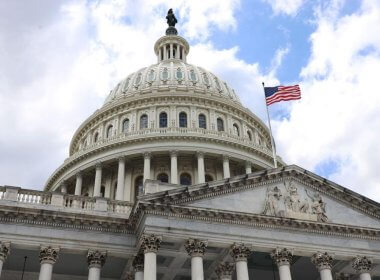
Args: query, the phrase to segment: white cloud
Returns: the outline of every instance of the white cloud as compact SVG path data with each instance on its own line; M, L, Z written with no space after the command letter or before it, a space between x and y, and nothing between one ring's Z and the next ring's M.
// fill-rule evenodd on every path
M334 13L334 18L329 14L320 14L317 23L317 29L311 36L312 54L307 66L301 71L302 81L303 100L291 104L290 116L289 120L283 120L275 123L277 140L280 152L289 163L296 163L308 169L314 169L329 162L335 162L336 168L332 170L331 179L360 193L380 201L380 193L379 189L380 175L378 168L380 164L380 147L378 143L380 127L380 97L377 87L380 70L380 34L377 29L380 24L380 1L363 1L361 9L353 14L338 18L338 13Z
M279 14L282 13L284 14L293 16L298 12L305 0L262 0L264 1L271 5L272 8L275 14Z

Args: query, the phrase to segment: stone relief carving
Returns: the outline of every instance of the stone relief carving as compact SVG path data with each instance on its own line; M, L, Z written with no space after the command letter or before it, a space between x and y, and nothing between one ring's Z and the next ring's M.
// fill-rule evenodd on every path
M284 182L283 187L279 186L268 187L264 207L262 214L267 215L307 220L312 220L322 222L327 222L328 218L326 214L326 205L323 201L321 195L317 192L308 191L306 188L299 190L292 180Z

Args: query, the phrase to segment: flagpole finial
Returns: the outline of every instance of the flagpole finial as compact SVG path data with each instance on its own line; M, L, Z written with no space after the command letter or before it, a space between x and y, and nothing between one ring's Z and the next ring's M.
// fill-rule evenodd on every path
M264 82L262 82L263 88L265 86Z

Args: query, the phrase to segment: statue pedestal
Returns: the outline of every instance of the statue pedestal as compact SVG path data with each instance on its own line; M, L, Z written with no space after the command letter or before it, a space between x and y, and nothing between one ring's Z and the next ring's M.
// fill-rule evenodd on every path
M175 27L171 26L169 26L166 30L166 35L177 35L178 33L178 32Z

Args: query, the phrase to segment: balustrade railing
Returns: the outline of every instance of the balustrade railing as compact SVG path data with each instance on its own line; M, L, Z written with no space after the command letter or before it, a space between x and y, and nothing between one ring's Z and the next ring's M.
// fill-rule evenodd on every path
M19 189L17 197L17 201L21 203L36 204L50 204L51 200L51 193L44 192L31 190Z

